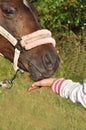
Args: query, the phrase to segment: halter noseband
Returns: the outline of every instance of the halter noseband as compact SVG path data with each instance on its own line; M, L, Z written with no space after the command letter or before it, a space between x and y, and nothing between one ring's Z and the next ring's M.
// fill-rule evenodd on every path
M23 49L24 48L26 49L24 50L29 50L40 45L51 43L52 43L55 48L55 43L56 45L55 41L51 36L51 32L50 31L46 29L41 29L43 30L39 30L30 34L23 36L22 37L20 43ZM14 58L13 63L14 70L17 71L18 70L18 66L16 65L18 65L18 61L20 54L20 50L19 50L15 47L18 42L18 40L5 29L1 26L0 27L0 34L8 40L15 48Z

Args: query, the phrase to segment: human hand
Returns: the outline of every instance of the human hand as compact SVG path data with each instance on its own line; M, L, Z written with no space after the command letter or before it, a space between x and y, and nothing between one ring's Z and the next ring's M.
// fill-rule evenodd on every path
M46 78L48 79L44 79L33 83L31 87L29 88L28 89L29 92L38 88L43 87L50 87L52 84L56 79L57 78Z

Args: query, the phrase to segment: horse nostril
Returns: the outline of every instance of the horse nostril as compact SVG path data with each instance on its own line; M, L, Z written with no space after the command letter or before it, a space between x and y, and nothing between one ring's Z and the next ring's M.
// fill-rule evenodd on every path
M43 58L43 63L46 69L48 70L52 70L53 69L53 65L51 57L49 54L45 54Z

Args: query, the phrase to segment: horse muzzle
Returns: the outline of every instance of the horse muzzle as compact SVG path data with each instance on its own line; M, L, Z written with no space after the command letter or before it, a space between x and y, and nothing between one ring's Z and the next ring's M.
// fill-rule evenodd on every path
M32 58L29 63L29 69L28 70L30 74L30 78L35 81L42 80L40 79L48 78L53 75L59 66L60 59L59 59L58 55L54 52L50 53L52 52L48 52L44 54L43 55L41 58L41 54L38 59L36 58Z

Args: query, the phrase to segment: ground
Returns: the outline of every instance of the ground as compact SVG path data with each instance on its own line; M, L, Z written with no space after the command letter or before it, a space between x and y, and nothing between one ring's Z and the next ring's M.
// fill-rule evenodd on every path
M22 74L20 73L15 80L12 88L8 90L6 89L0 88L0 130L86 130L86 110L79 104L72 103L69 99L64 99L53 93L52 92L49 88L41 88L32 92L32 93L27 92L27 88L31 86L32 82L32 81L27 73ZM85 76L86 78L86 50L85 46L86 44L81 45L78 39L74 37L76 36L71 35L71 37L66 38L65 34L62 38L62 36L59 36L58 40L60 38L62 39L57 42L57 47L56 48L61 60L59 69L58 70L53 76L54 77L61 77L70 78L74 80L75 81L82 81ZM12 65L9 61L4 58L0 57L0 80L4 79L8 77L11 77L14 71ZM62 41L61 47L58 43Z

